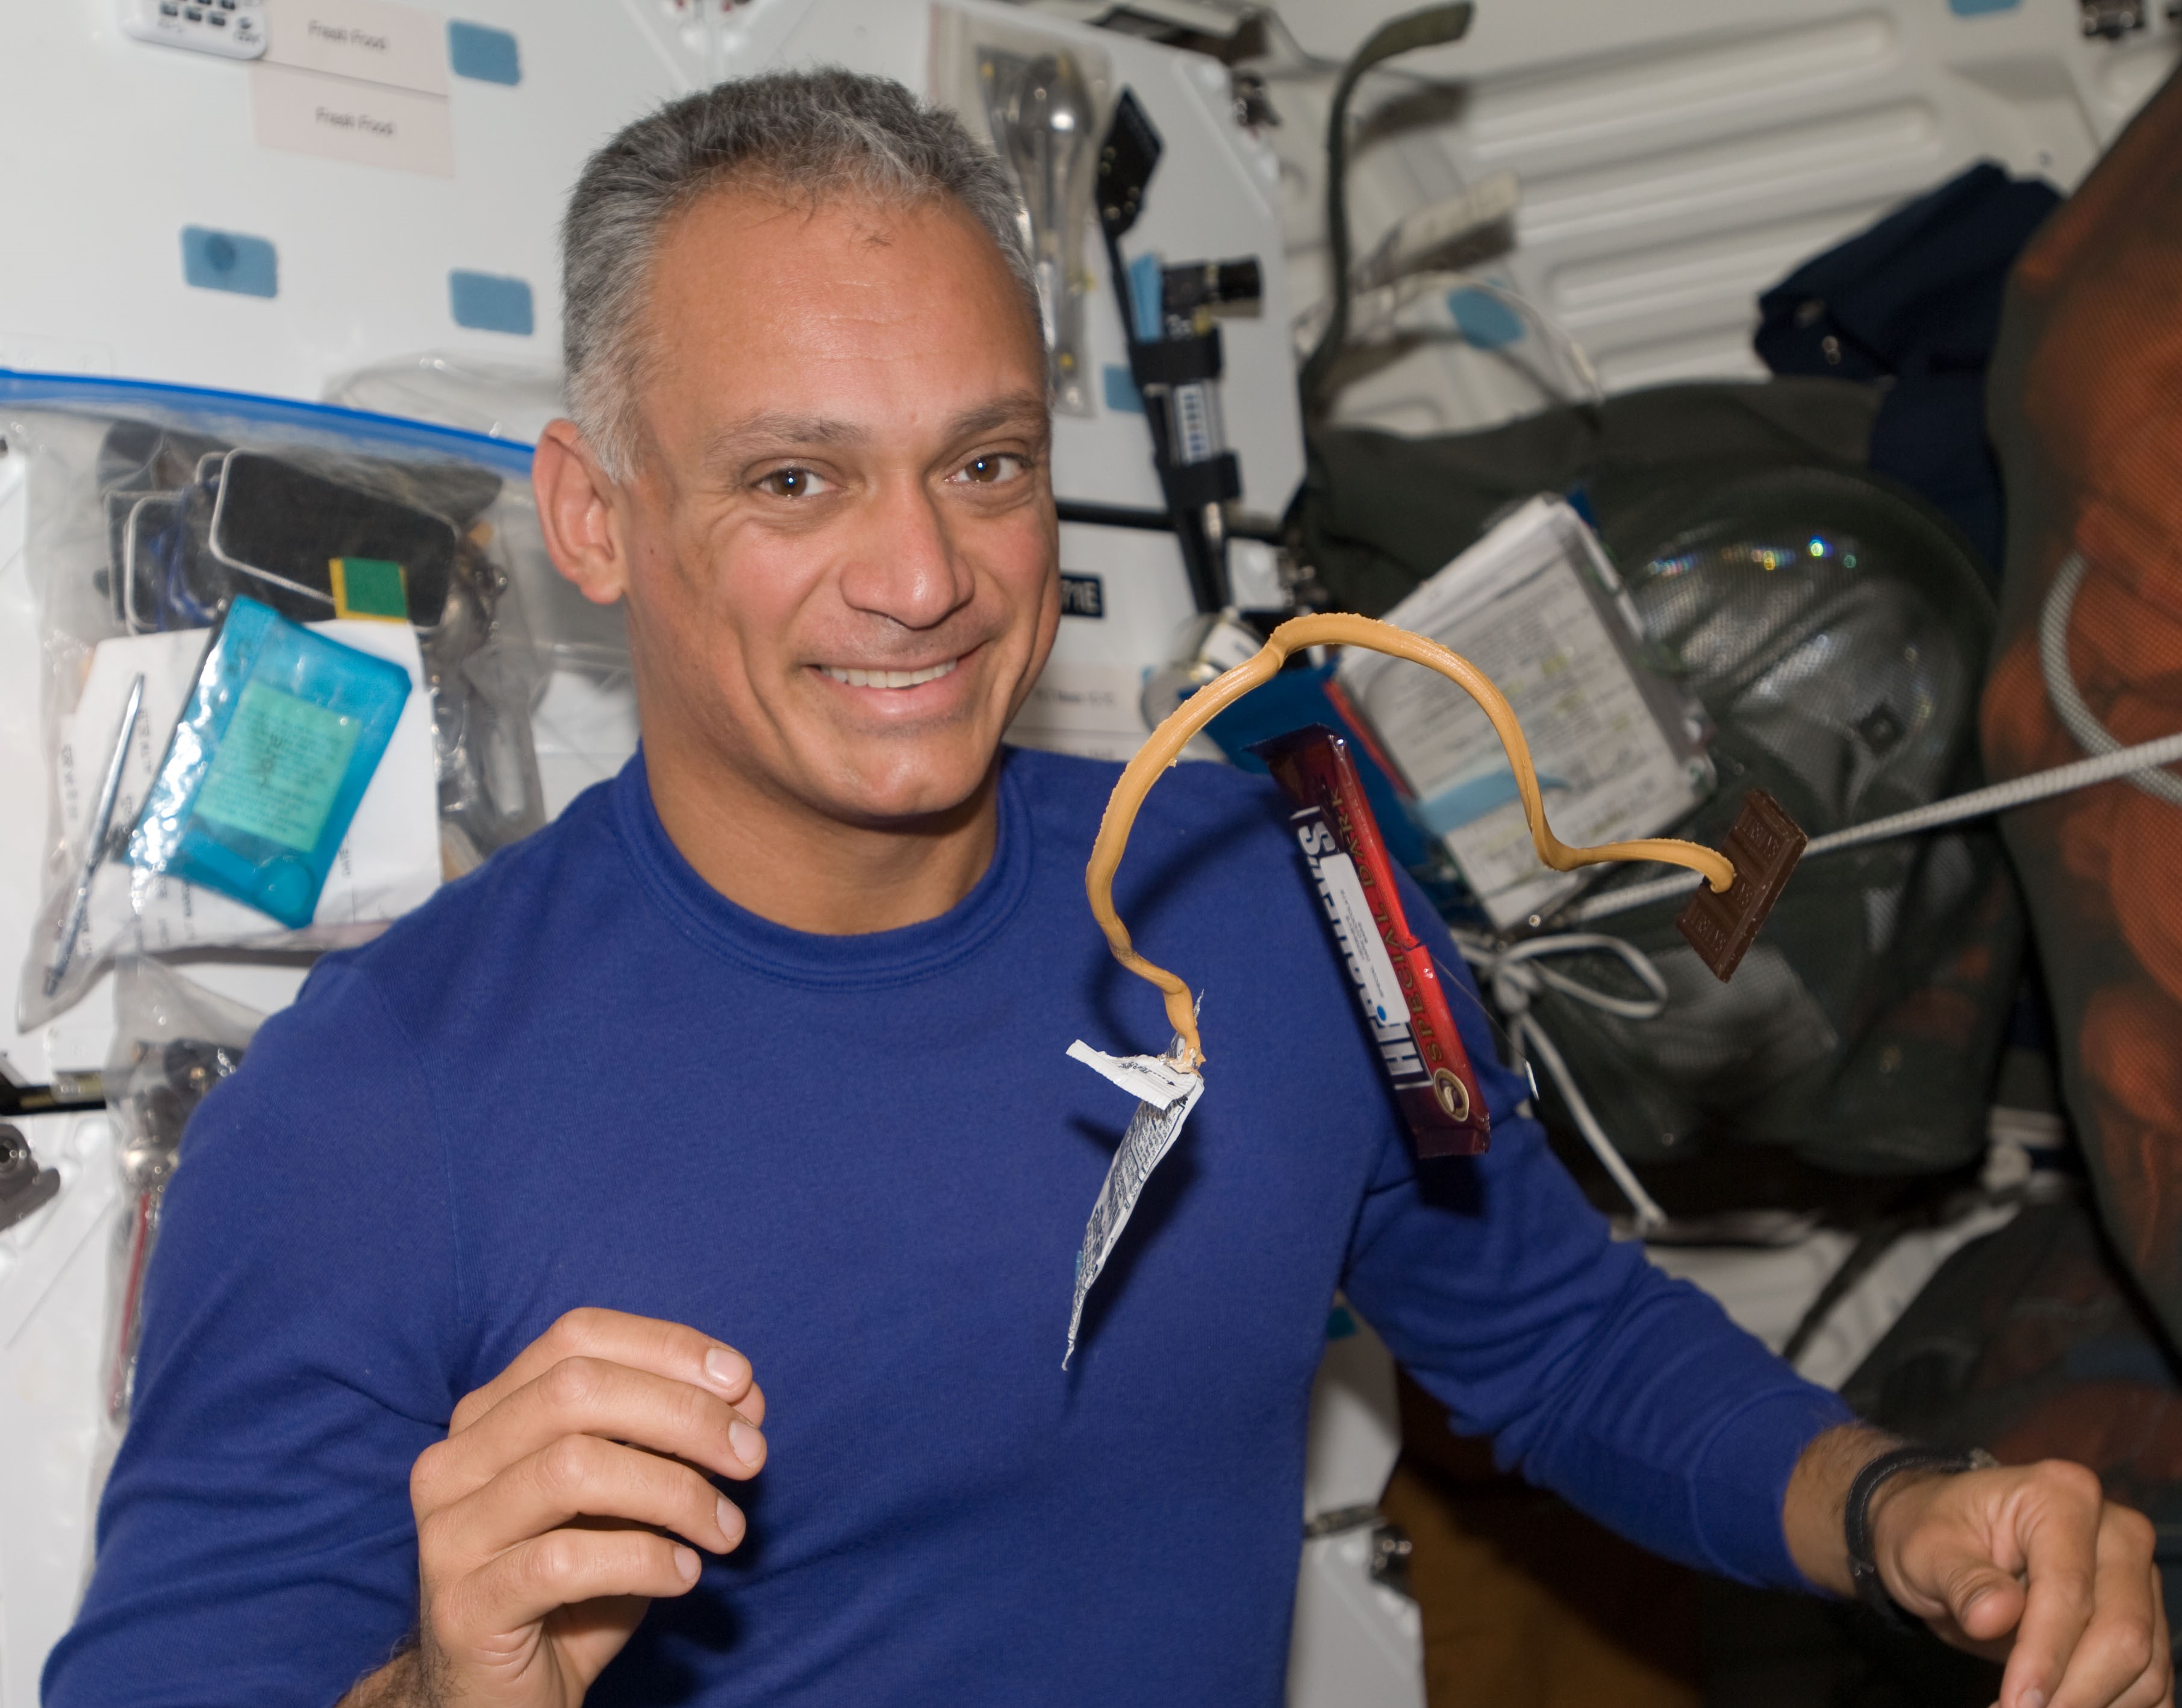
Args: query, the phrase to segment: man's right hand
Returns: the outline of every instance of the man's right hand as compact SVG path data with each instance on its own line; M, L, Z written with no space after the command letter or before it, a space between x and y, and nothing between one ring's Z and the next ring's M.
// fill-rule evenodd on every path
M764 1463L764 1400L745 1356L718 1341L679 1324L604 1310L576 1310L562 1317L493 1380L457 1406L446 1439L420 1455L410 1480L419 1546L421 1610L415 1647L354 1687L342 1708L573 1708L636 1628L651 1598L684 1594L698 1579L700 1549L724 1554L743 1539L744 1516L702 1473L745 1481Z

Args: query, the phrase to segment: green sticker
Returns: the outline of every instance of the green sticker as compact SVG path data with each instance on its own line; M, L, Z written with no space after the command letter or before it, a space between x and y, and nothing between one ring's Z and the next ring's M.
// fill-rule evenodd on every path
M315 848L341 784L360 729L355 719L254 681L244 689L197 799L195 814L204 820L307 852Z
M406 621L408 611L403 567L393 561L353 557L330 560L337 615L345 618L377 618Z

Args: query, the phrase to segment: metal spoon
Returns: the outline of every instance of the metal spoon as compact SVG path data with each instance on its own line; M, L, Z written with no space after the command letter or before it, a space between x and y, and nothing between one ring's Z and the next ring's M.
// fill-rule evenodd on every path
M1089 90L1072 54L1059 53L1039 55L1024 67L1011 102L1005 142L1030 208L1038 281L1056 391L1071 399L1081 396L1080 307L1070 286L1069 262L1075 247L1067 229L1074 185L1094 147L1094 114Z

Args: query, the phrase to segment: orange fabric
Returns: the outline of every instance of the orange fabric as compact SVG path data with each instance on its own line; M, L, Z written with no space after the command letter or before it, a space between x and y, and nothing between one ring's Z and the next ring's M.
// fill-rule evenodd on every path
M2060 1456L2096 1465L2118 1460L2129 1464L2135 1477L2151 1481L2170 1482L2182 1477L2182 1407L2171 1395L2143 1384L2116 1381L2074 1385L2044 1401L1992 1443L1992 1450L2005 1462L2017 1465Z
M2014 775L2052 767L2080 756L2050 712L2041 677L2037 637L2034 632L2021 635L2001 654L1988 679L1981 707L1981 733L1988 768L2000 775Z
M2085 1068L2117 1111L2147 1128L2182 1134L2182 1062L2176 1058L2175 1040L2182 1035L2182 1009L2135 984L2118 984L2102 987L2086 1006L2080 1036Z
M2110 788L2087 794L2085 799L2054 809L2059 828L2057 838L2063 867L2070 876L2104 891L2109 883L2109 859L2118 790Z
M2169 997L2182 1002L2182 885L2178 871L2177 808L2134 790L2114 805L2107 883L2124 941L2145 969ZM2182 1027L2167 1031L2159 1046L2170 1061L2182 1045Z
M2083 757L2050 706L2038 661L2039 621L2057 568L2074 551L2087 564L2068 624L2068 661L2084 702L2118 740L2131 744L2182 730L2182 79L2158 92L2088 180L2034 240L2016 269L1989 389L1991 431L2008 485L2011 541L2000 636L1981 713L1987 770L2000 779ZM2099 1189L2103 1217L2175 1339L2182 1339L2182 808L2118 781L2019 811L2003 826L2031 906L2067 1064L2070 1111Z
M2155 987L2140 980L2098 986L2085 1006L2077 1034L2083 1073L2090 1087L2091 1121L2080 1123L2096 1167L2129 1195L2119 1208L2127 1236L2121 1249L2157 1302L2182 1284L2182 1250L2173 1239L2178 1206L2182 1208L2182 1061L2178 1061L2175 1041L2182 1036L2182 1010Z
M2169 729L2182 705L2182 576L2140 578L2136 559L2109 556L2089 559L2100 571L2087 576L2074 603L2070 629L2070 658L2079 687L2096 710L2101 695L2131 694L2163 702L2157 716L2166 718Z

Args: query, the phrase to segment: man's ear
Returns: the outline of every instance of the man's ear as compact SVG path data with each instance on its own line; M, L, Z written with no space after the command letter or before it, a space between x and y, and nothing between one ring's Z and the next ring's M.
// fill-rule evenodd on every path
M627 590L629 568L614 502L616 488L572 420L556 419L546 424L536 446L532 474L537 511L546 547L557 570L588 599L601 605L614 603Z

